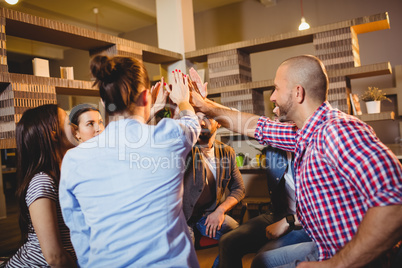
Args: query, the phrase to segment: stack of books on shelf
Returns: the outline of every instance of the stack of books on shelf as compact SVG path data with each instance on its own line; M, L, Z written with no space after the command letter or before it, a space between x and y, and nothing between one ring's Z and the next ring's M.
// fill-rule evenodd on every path
M331 70L348 68L360 66L360 59L357 35L352 27L347 27L314 34L313 41L316 56L323 62L327 70ZM344 76L338 77L331 77L330 80L328 96L328 100L334 108L337 108L342 111L347 113L351 112L349 95L351 90L350 82L348 78Z
M233 49L225 51L208 55L209 84L209 88L218 88L227 86L234 85L251 81L251 71L250 56L239 50Z
M351 27L347 27L345 28L341 28L334 30L314 34L313 41L316 56L322 60L327 69L326 70L347 68L360 66L360 60L358 40L357 35Z
M31 108L46 104L57 104L55 88L56 87L42 84L31 84L12 82L0 95L0 109L1 113L0 128L0 139L10 139L15 137L15 132L16 124L20 119L24 111Z
M225 51L208 55L209 85L210 89L238 85L244 83L251 82L251 71L250 56L248 54L236 49L235 49ZM221 92L221 103L226 106L234 108L244 112L264 114L264 104L263 93L250 89L246 89L242 90L236 90L228 92Z

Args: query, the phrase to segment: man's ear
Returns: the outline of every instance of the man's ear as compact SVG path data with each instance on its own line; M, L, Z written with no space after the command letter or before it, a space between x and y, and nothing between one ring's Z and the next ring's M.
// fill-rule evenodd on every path
M298 103L302 103L305 99L305 90L301 85L297 85L296 88L296 92L295 94L296 100Z

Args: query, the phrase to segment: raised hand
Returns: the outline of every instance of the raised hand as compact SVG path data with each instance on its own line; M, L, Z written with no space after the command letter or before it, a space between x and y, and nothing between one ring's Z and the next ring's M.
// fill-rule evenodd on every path
M169 95L169 91L166 89L166 85L164 81L164 77L162 77L160 82L158 82L153 86L151 88L152 103L155 105L164 105L166 104L167 96ZM162 85L165 85L165 88L162 87Z
M206 98L208 93L207 92L207 82L203 84L201 78L197 72L192 66L189 71L189 74L191 79L196 85L198 89L198 90L203 98Z
M204 112L203 108L205 108L207 104L207 101L208 99L202 97L201 94L200 94L195 91L193 91L189 94L191 94L190 103L194 108L197 112Z
M178 105L182 102L189 102L190 94L189 88L188 81L187 79L183 79L183 75L181 71L179 70L174 70L170 75L170 79L172 87L170 94L170 98L174 103Z
M157 113L162 110L166 105L168 95L169 97L170 88L168 91L168 87L164 81L164 78L162 77L160 82L158 82L153 86L152 86L150 90L152 98L152 105L149 118L147 122L148 123L152 121ZM161 86L164 85L165 87Z

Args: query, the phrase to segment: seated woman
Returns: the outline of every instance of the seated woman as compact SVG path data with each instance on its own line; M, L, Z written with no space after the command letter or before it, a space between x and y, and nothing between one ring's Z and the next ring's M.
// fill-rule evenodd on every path
M80 142L84 142L100 134L104 129L104 123L101 115L98 109L93 106L89 104L80 104L74 107L73 107L71 111L69 116L71 124L74 130L74 135L76 139Z
M69 231L62 218L58 198L58 188L60 176L60 164L67 150L73 147L71 130L66 112L55 105L49 104L28 110L24 113L16 128L17 159L17 177L18 183L17 196L20 208L20 222L23 244L13 257L7 262L6 267L76 267L75 255L70 239Z
M71 232L71 238L78 258L79 266L87 267L199 267L197 257L188 232L185 218L182 209L184 159L197 140L200 130L199 122L189 101L189 83L185 83L181 71L172 73L172 88L169 96L181 109L181 118L177 120L167 118L163 119L156 125L148 125L152 101L148 75L144 66L138 59L127 57L110 57L99 55L91 60L91 69L110 120L104 131L93 139L94 143L99 141L99 146L84 142L68 152L63 160L60 185L60 203L65 221Z

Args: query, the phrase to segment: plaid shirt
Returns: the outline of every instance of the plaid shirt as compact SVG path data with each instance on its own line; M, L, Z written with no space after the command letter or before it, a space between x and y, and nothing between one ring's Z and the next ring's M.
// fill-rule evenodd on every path
M354 117L332 108L328 102L324 102L306 122L302 129L298 129L294 124L278 123L261 116L255 132L255 137L261 144L274 146L284 150L295 152L295 159L297 214L300 221L310 236L316 243L319 250L319 260L327 259L332 256L351 240L364 216L367 210L372 207L402 204L402 166L390 150L379 141L371 127Z

